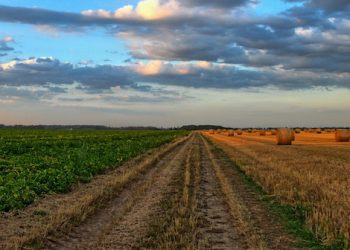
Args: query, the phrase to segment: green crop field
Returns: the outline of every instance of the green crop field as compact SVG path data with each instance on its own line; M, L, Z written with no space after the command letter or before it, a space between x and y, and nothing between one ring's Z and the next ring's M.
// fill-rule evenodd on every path
M148 150L169 142L187 132L180 131L67 131L16 129L0 129L0 211L8 211L25 207L44 194L68 192L73 184L79 182L89 182L93 176L118 165Z

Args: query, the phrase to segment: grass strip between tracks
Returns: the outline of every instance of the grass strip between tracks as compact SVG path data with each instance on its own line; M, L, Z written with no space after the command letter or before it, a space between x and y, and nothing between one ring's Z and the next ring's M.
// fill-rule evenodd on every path
M186 153L186 157L182 165L182 174L178 176L174 179L172 184L173 188L173 192L167 194L160 203L161 211L159 218L155 219L150 226L147 239L142 242L142 246L148 249L204 249L207 243L200 240L198 229L200 221L197 211L199 186L200 180L200 159L198 146L194 146Z

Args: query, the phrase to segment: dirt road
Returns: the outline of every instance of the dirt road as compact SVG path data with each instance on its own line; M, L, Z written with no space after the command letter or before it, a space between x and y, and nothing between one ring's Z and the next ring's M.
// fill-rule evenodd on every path
M85 203L86 207L78 209L75 213L83 212L84 216L67 216L51 225L50 230L24 237L30 231L29 227L19 235L7 228L2 218L0 225L5 225L6 238L2 238L2 247L11 249L23 247L49 249L295 249L295 239L288 235L277 221L262 205L257 195L247 190L240 177L224 154L216 151L200 134L194 133L189 138L168 146L160 152L156 151L135 163L110 174L92 184L88 192L82 187L73 194L66 194L65 198L57 197L56 206L68 206L67 196L71 196L71 206L76 206L75 201L82 206L78 199L83 191L85 197L96 195L96 188L105 184L109 178L119 179L108 186L110 190L104 199L90 199L96 202ZM19 216L14 214L6 221L25 228L29 219L25 216L38 210L38 206L43 210L45 201L28 209ZM43 229L37 225L37 231ZM95 209L88 209L91 205ZM67 202L59 202L60 199Z

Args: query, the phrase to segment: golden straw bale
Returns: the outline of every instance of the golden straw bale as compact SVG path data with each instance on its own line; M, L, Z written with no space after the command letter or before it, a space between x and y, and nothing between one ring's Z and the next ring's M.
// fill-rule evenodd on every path
M234 131L233 130L229 130L227 133L228 136L234 136Z
M279 128L278 130L277 128L276 139L277 145L291 145L293 140L293 130L289 128Z
M350 138L350 134L349 130L341 129L337 129L335 133L335 138L336 142L348 142Z

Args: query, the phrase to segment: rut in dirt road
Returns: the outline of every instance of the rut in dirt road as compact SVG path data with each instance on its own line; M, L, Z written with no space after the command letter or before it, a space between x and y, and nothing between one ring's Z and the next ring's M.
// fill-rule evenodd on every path
M201 161L200 159L201 169L200 196L199 205L199 213L202 220L200 231L203 238L207 241L211 249L243 249L240 243L239 236L234 224L233 224L229 209L226 203L225 198L220 189L219 183L218 183L211 163L202 140L200 141L200 151Z
M128 249L135 248L140 240L145 234L151 218L157 214L157 203L161 200L165 193L169 192L169 183L175 175L179 174L180 167L183 163L186 152L191 145L193 137L182 145L179 146L160 160L157 164L146 173L141 176L134 182L123 190L120 194L105 207L89 218L82 224L78 226L67 235L60 238L51 238L47 243L46 248L51 249Z
M231 215L225 196L217 179L210 159L204 143L199 134L195 134L195 139L190 154L187 156L186 163L182 168L183 174L178 179L173 181L173 192L164 201L165 206L161 212L160 220L151 227L149 239L144 246L148 249L246 249L242 243L241 237L238 233L235 223Z
M225 197L226 202L229 207L230 212L235 224L235 228L240 234L239 240L242 244L244 249L269 249L284 250L298 249L297 244L297 239L288 234L275 216L270 213L263 205L259 197L256 193L249 191L238 172L232 167L232 163L227 156L222 151L218 151L203 138L203 141L218 182Z

